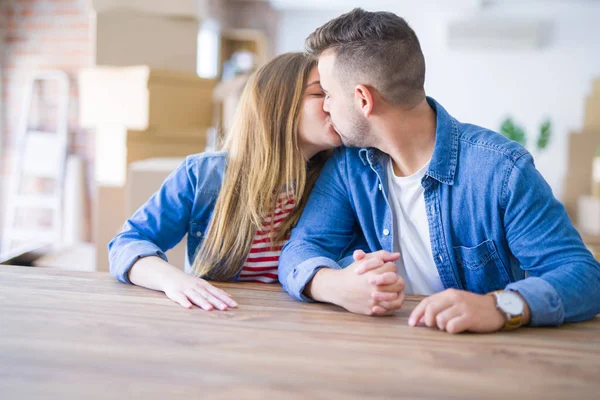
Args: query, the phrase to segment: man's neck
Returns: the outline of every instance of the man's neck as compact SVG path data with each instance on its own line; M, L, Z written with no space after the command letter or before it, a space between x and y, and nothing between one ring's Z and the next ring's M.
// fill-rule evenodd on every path
M376 148L390 155L393 161L394 172L398 176L410 176L419 170L431 159L434 149L436 134L436 115L425 99L420 104L409 110L394 108L388 109L386 113L380 117L378 133L379 140Z

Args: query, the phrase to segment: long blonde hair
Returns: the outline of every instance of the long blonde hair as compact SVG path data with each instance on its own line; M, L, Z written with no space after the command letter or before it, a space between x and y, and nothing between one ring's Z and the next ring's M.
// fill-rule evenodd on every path
M224 149L228 151L227 168L208 231L196 254L192 269L194 275L218 281L232 280L242 268L249 252L256 230L269 230L271 248L286 238L298 220L309 193L327 157L327 152L320 153L307 162L300 151L298 135L299 118L304 91L310 72L316 65L316 59L303 53L287 53L277 57L262 67L251 76L242 93L233 123L224 143ZM296 206L287 218L277 230L272 229L277 200L286 194L296 200ZM269 216L271 222L265 226L262 221Z

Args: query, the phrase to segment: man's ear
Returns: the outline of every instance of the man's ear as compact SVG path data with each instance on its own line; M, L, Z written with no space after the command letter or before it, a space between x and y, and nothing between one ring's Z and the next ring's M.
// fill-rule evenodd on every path
M371 89L364 85L356 85L354 92L354 99L356 104L358 108L363 114L367 119L373 111L374 103L374 97Z

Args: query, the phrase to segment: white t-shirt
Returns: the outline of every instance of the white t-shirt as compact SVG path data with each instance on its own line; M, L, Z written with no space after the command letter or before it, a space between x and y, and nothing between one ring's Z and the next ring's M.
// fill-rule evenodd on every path
M433 258L423 188L421 182L427 171L429 162L413 175L405 177L397 177L394 172L392 159L390 158L388 164L388 176L390 199L393 217L394 233L393 251L401 253L400 259L396 261L398 272L404 279L406 284L405 293L409 294L430 295L444 290L438 271Z

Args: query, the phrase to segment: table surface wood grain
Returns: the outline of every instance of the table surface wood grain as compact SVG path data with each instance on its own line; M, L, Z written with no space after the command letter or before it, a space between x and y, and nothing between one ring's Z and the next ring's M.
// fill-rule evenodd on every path
M396 398L441 399L527 398L564 399L600 399L600 318L556 328L523 328L517 331L485 335L471 334L452 335L427 328L410 328L406 320L419 298L409 297L404 308L391 317L371 317L354 315L335 306L322 304L304 304L293 300L277 285L245 284L219 284L241 304L238 309L225 312L205 312L198 309L186 310L172 302L161 293L119 283L108 274L25 267L0 266L0 399L165 399L188 398L245 399L373 399Z

